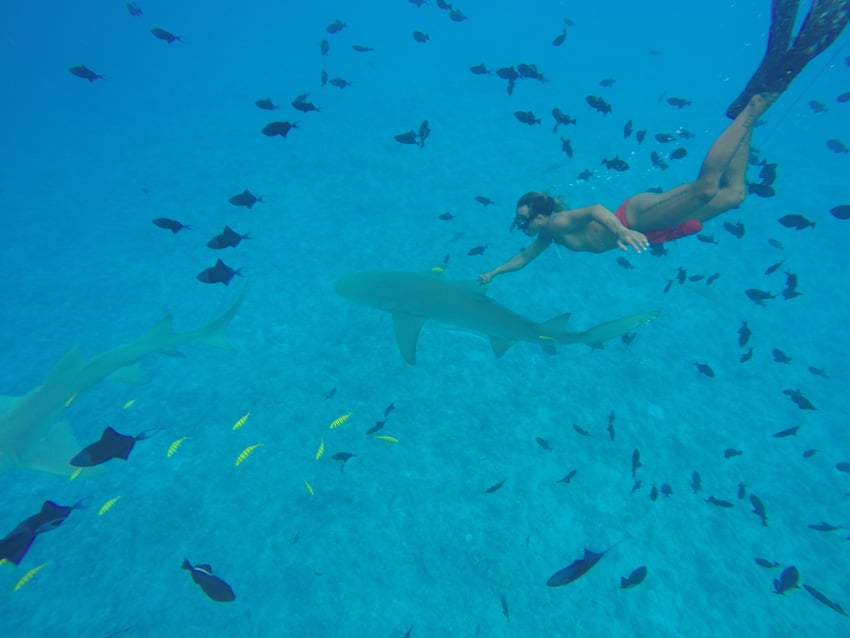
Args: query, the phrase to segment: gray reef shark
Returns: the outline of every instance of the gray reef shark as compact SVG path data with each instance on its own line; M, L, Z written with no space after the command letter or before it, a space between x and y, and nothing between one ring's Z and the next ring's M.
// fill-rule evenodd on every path
M388 271L372 271L346 275L336 282L334 288L337 293L353 301L391 313L396 339L401 355L408 364L415 365L417 338L425 321L432 320L480 333L488 336L495 356L500 357L514 344L520 341L536 344L553 354L555 345L576 343L597 346L603 342L630 332L659 315L657 311L640 313L610 321L580 332L565 332L565 326L571 314L563 314L543 323L534 322L497 303L486 294L486 287L475 281L451 281L432 274Z
M69 476L74 469L69 462L82 448L75 438L69 424L61 419L62 413L75 398L107 378L134 383L145 382L137 362L149 354L160 353L182 357L177 348L183 344L197 341L220 347L227 347L224 331L242 303L246 288L225 313L204 327L183 333L174 333L170 316L164 318L136 342L124 344L84 361L78 345L69 350L53 367L42 384L20 397L0 396L0 470L21 467L65 476Z

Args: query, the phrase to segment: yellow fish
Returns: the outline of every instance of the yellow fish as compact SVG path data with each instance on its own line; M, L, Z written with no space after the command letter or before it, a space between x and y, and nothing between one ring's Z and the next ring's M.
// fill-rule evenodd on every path
M383 441L391 443L395 443L393 444L400 442L395 437L387 435L375 435L373 438Z
M238 430L244 426L251 414L249 411L235 422L232 427L233 432L234 431Z
M0 560L0 566L8 562L5 558L1 559Z
M239 466L252 454L254 450L262 446L263 446L262 442L247 447L239 454L235 462L235 466Z
M123 405L123 409L128 409L134 405L136 401L135 399L130 399L132 400L129 400Z
M352 414L352 411L346 414L339 417L331 422L328 429L335 429L339 427L345 423L349 419Z
M36 574L49 563L46 562L32 569L23 576L17 583L14 587L12 591L18 591L22 587L28 583Z
M167 450L166 454L167 458L171 458L177 451L182 444L188 437L184 436L171 443Z
M73 401L74 401L78 394L76 391L75 393L71 394L65 402L65 404L64 404L66 408L70 406Z
M314 491L312 487L309 482L308 483L306 479L303 479L304 485L310 496L314 496Z
M318 448L315 454L315 460L319 460L323 455L325 450L323 440L320 440L320 443Z
M82 467L78 467L69 475L69 480L73 480L77 478L81 472L83 468Z
M112 498L105 502L98 511L98 516L101 516L110 510L117 502L122 496L118 496L113 498Z
M445 272L445 268L441 266L436 266L431 268L431 272L437 274L442 274Z

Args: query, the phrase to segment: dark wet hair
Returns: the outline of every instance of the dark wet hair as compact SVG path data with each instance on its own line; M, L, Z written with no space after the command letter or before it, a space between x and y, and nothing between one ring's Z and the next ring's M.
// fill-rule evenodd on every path
M540 215L549 216L556 211L565 209L564 204L557 198L540 191L532 191L523 195L516 204L516 209L526 205L529 210L529 219L533 219Z

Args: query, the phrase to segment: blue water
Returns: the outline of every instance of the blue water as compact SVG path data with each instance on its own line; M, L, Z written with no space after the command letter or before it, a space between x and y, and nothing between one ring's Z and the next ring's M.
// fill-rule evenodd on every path
M629 254L632 271L605 255L547 252L523 271L497 278L488 292L501 303L538 321L570 310L574 331L641 310L661 311L628 348L616 340L599 350L570 345L553 357L522 343L497 360L484 340L429 322L422 331L415 368L401 361L387 313L351 304L332 291L337 276L362 269L429 270L451 255L445 277L471 280L513 255L528 239L507 232L518 196L535 188L563 195L573 207L600 203L613 210L629 194L692 180L710 144L728 123L723 113L761 59L771 12L766 0L689 7L680 2L516 3L469 0L458 6L469 19L455 23L431 1L420 9L403 0L367 3L196 3L140 1L143 16L131 17L122 2L4 3L0 9L3 251L0 394L22 396L76 343L89 357L136 339L168 313L179 332L198 328L224 311L248 282L247 298L227 331L229 351L188 344L184 359L153 355L141 361L150 383L130 386L105 381L71 403L66 416L81 444L93 442L107 425L127 434L162 428L101 477L75 480L16 468L0 474L0 534L10 531L47 501L88 504L36 541L20 566L0 565L0 634L11 636L387 636L525 636L742 636L847 636L849 621L799 588L781 596L771 592L782 568L795 564L804 582L850 610L847 530L815 532L809 524L847 525L848 478L834 464L850 460L846 262L847 225L828 210L850 203L849 156L829 152L826 139L850 140L850 105L834 99L850 88L848 33L806 69L768 114L752 142L779 169L776 198L749 197L740 208L705 225L717 246L689 238L669 244L667 257ZM183 558L210 565L237 593L234 603L213 603L180 567ZM692 131L687 157L661 172L649 162L655 132ZM533 62L551 81L521 80L510 97L502 79L469 73L481 61L491 68ZM549 576L582 555L584 547L608 554L581 579L560 589L545 586ZM802 296L755 306L742 292L749 287L781 293L786 268L798 274ZM243 273L228 286L202 284L194 276L220 258ZM549 112L555 105L579 120L567 129L576 157L565 158ZM204 246L226 223L252 238L220 254ZM422 150L393 140L426 118L433 132ZM763 499L768 528L736 496L739 482ZM753 331L754 357L741 364L736 332L744 320ZM284 140L259 133L272 119L301 122ZM817 227L796 232L776 222L789 212L806 215ZM393 402L384 430L397 444L363 435ZM619 578L646 564L646 581L632 590L619 590ZM264 199L249 211L227 201L246 188ZM651 132L641 146L621 135L628 119ZM584 104L586 95L603 95L615 109L604 117ZM682 269L719 279L664 286ZM819 409L802 412L781 392L798 389ZM167 216L193 226L175 235L150 223ZM288 103L304 92L322 111L299 114ZM318 86L322 68L352 83L345 89ZM605 170L598 162L617 154L632 165L624 174ZM90 84L67 70L81 63L106 77ZM632 494L631 456L640 449L642 487ZM515 110L533 110L544 122L532 127L515 121ZM156 25L183 37L170 45L150 35ZM566 16L574 22L562 47L551 46ZM659 95L688 97L693 106L677 111ZM674 495L650 501L650 488L667 483ZM722 225L741 220L747 235L737 240ZM271 114L253 105L267 96L282 107ZM355 452L342 473L332 453ZM332 36L323 29L339 17L348 27ZM796 424L798 436L776 439L770 434ZM711 495L735 504L727 510L703 502ZM754 564L755 556L782 563L772 571ZM700 494L688 487L694 470L703 478ZM700 375L693 363L709 363L717 376ZM412 41L414 28L430 34L426 45ZM772 348L788 353L790 364L775 363ZM331 420L352 412L346 424L329 431ZM263 443L237 468L241 450ZM12 591L26 572L43 564L27 583ZM809 100L826 103L827 112L813 113ZM578 472L569 485L556 482L573 468ZM616 440L604 432L613 411ZM170 458L170 443L188 437ZM485 209L474 196L496 200ZM773 276L763 270L785 259Z

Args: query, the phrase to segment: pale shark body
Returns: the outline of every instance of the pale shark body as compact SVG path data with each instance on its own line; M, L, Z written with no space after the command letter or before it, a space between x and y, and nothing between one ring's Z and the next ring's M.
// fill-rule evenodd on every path
M43 383L21 397L0 396L0 470L19 467L68 476L74 469L68 461L83 448L76 440L68 423L60 420L63 410L78 396L109 377L130 382L144 382L143 378L136 364L149 354L158 353L181 356L176 348L193 340L225 348L224 330L238 310L245 293L244 289L236 302L220 317L202 328L184 333L174 333L171 327L171 316L164 318L140 339L84 360L77 345L56 363Z
M425 321L432 320L480 333L488 336L495 355L499 358L513 344L522 341L540 345L548 352L554 352L554 345L582 343L594 346L632 331L657 316L655 311L632 315L601 324L581 332L565 332L565 326L571 315L564 314L543 323L534 322L499 304L486 295L486 287L479 285L477 281L453 281L429 274L386 271L374 271L346 275L335 283L336 292L358 303L386 311L392 314L396 340L402 357L411 365L415 364L416 346L419 333Z

